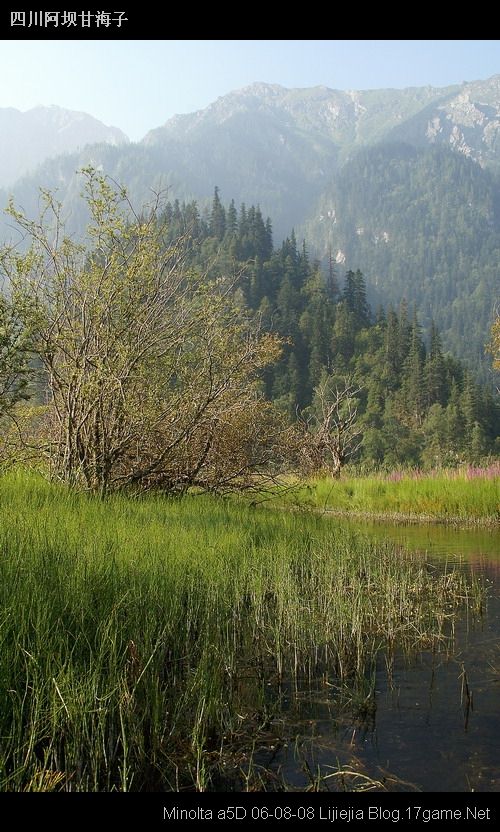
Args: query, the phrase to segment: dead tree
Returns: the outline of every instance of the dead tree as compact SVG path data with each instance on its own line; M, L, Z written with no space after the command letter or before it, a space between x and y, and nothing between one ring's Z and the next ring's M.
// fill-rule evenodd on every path
M358 450L363 439L358 422L358 395L362 389L351 376L344 376L335 381L330 377L325 378L315 389L312 412L301 419L301 426L303 431L302 462L306 472L311 474L323 471L334 477L338 477L343 466Z

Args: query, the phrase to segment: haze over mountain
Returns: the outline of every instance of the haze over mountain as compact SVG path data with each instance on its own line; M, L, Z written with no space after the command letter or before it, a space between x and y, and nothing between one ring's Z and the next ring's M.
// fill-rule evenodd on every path
M128 139L122 131L115 127L109 127L86 113L73 111L54 106L47 107L39 106L25 112L12 108L0 108L0 187L10 186L15 180L33 170L46 159L57 155L82 149L85 145L103 142L107 144L118 145L127 143Z
M299 240L305 235L311 254L336 261L338 272L360 268L365 274L372 301L399 303L404 296L415 304L426 327L433 316L442 332L444 341L485 377L490 360L483 355L495 296L499 285L500 235L500 76L443 88L432 87L342 92L324 87L289 89L273 84L257 83L219 98L207 108L188 115L175 116L134 144L98 144L45 161L36 172L8 188L29 213L37 213L37 186L55 187L76 228L84 220L75 200L81 189L74 171L91 162L127 186L135 204L150 199L151 188L167 187L169 199L197 200L202 210L210 204L216 184L225 202L256 204L272 219L275 243L295 229ZM79 128L74 124L68 134L76 137ZM0 202L7 203L7 192L1 194Z
M475 82L442 89L432 87L342 92L324 87L288 90L280 86L259 83L220 98L204 110L170 119L164 126L148 133L142 143L157 152L165 165L175 159L172 169L188 188L201 196L200 185L209 195L215 181L229 197L260 202L264 211L270 213L281 235L304 219L308 201L352 154L355 149L381 142L405 142L419 148L442 144L482 164L500 164L500 75L485 82Z

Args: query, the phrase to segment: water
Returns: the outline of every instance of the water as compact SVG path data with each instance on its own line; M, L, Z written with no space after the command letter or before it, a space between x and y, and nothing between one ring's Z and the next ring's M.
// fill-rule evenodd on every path
M375 672L375 698L358 702L357 714L339 712L338 692L319 679L310 687L281 691L281 714L275 725L279 735L279 720L283 720L281 734L286 740L275 745L269 758L263 749L256 760L275 771L291 786L301 790L320 776L325 788L338 788L343 786L338 774L339 767L351 772L343 778L347 787L362 787L369 779L377 781L380 789L433 792L500 792L500 531L455 530L443 527L401 527L365 524L362 531L377 539L389 539L408 545L438 567L447 561L462 569L480 574L488 588L487 608L481 620L472 622L466 613L457 620L453 653L423 651L410 660L397 654L390 668L384 655L379 656Z

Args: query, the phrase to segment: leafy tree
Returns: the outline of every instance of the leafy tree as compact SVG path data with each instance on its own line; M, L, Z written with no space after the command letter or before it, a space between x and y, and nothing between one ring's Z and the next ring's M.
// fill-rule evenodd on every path
M20 310L16 308L16 304L8 301L4 296L0 294L0 419L12 413L16 404L20 401L28 398L28 385L31 373L29 362L30 339L29 334L20 317Z
M32 221L11 205L10 211L32 244L27 252L6 251L2 264L10 277L14 295L31 330L48 395L46 428L40 442L57 477L105 495L110 490L132 485L147 487L157 485L175 492L196 484L211 489L252 484L252 477L276 450L282 424L270 404L263 401L257 384L261 370L280 355L277 337L262 334L253 321L232 303L234 284L221 278L214 284L184 265L186 250L183 237L167 245L157 202L141 215L135 214L124 193L90 168L86 170L86 201L91 217L87 242L82 245L64 236L59 207L50 193L43 194L44 211L39 221Z

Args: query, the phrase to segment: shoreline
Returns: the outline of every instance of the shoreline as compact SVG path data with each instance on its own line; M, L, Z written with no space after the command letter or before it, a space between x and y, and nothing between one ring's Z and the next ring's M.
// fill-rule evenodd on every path
M365 520L377 523L392 523L396 525L417 525L421 524L451 526L458 528L483 528L500 529L500 517L489 515L482 517L464 517L457 515L434 515L384 511L366 511L329 508L320 508L316 506L302 505L282 506L300 512L311 512L315 514L329 516L349 520Z

